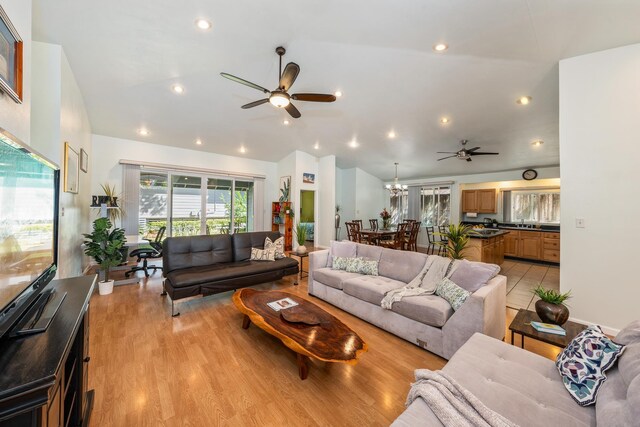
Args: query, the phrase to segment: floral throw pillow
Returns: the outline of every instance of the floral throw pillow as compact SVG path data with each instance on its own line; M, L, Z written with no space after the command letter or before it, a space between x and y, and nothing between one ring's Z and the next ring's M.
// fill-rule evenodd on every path
M347 261L352 258L335 256L333 258L333 263L331 268L334 270L346 270L347 265Z
M572 341L557 357L556 366L562 378L565 387L577 403L582 406L587 406L595 403L599 389L606 379L605 371L613 366L626 347L615 343L604 334L599 326L594 325L579 333Z
M275 261L275 248L267 249L251 248L251 255L250 259L257 261Z
M285 258L284 247L284 237L281 237L273 241L268 237L266 237L264 245L264 249L268 249L275 248L275 259L280 259Z
M462 288L452 281L445 277L438 283L436 287L435 294L441 297L447 301L452 307L454 311L457 311L464 303L471 294L470 292Z
M374 260L361 259L358 272L365 275L376 276L380 275L379 274L378 270L379 262Z
M361 264L363 260L361 259L363 258L347 258L345 267L345 271L352 273L360 273Z

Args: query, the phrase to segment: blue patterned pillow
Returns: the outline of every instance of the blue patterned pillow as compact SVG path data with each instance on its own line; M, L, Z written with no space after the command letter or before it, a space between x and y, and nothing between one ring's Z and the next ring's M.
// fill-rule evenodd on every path
M450 303L454 311L457 311L464 303L471 293L445 277L438 283L436 287L435 294L441 297Z
M606 336L598 326L591 326L578 334L572 341L557 357L556 364L565 386L575 401L582 406L587 406L595 403L599 389L606 379L605 371L613 366L626 347L615 343Z

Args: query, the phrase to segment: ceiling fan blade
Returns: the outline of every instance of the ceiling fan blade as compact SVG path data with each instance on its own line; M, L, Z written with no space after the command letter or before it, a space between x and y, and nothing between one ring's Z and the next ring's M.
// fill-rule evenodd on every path
M286 92L292 86L296 79L300 71L300 67L295 63L291 62L286 65L279 82L279 87Z
M269 102L269 99L267 98L265 99L264 99L256 101L246 104L241 107L243 109L247 109L255 107L263 104Z
M223 77L233 81L253 88L261 91L264 93L269 93L271 92L267 89L258 85L238 77L227 73L223 72L219 74Z
M450 158L457 157L457 155L452 155L454 156L450 156L438 159L438 161L439 161Z
M471 162L473 160L471 158L467 158L466 160L467 162Z
M465 151L469 152L473 152L480 149L482 147L473 147L475 148L468 149Z
M298 94L293 94L291 97L292 99L301 101L320 102L332 102L336 101L336 96L329 94L304 93L303 93Z
M500 153L492 152L471 152L467 154L471 156L480 155L497 155Z
M437 154L456 154L459 152L437 152Z
M298 110L293 104L289 103L288 105L284 107L287 112L294 118L298 118L301 117L301 113Z

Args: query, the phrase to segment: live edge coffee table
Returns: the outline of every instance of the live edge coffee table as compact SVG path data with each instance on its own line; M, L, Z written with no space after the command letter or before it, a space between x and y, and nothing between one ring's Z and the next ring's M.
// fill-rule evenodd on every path
M367 351L367 344L352 330L338 319L314 304L304 299L289 293L278 291L262 291L246 288L234 292L233 301L239 311L245 315L242 326L246 330L252 323L266 332L280 339L287 347L296 352L299 375L302 380L306 379L308 375L308 358L313 358L327 362L339 362L355 365L360 354ZM297 306L276 311L269 307L267 303L279 300L284 298L289 298L296 302Z

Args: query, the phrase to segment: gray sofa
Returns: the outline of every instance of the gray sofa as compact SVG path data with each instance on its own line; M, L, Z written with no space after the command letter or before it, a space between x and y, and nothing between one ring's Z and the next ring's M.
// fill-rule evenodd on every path
M392 310L383 309L380 304L386 292L392 289L403 287L418 275L426 263L427 255L415 252L400 251L373 246L353 243L356 247L356 256L370 259L379 260L379 276L369 276L332 269L329 250L311 252L309 258L309 293L377 326L448 360L474 333L479 332L500 339L504 338L506 317L506 277L498 275L484 286L472 294L460 309L454 312L447 301L435 295L411 296L393 304Z
M520 426L592 426L596 425L618 427L640 425L640 321L636 321L620 332L613 341L627 346L614 367L607 371L607 379L599 391L596 405L583 407L576 403L565 388L554 362L533 353L477 333L453 356L442 370L477 397L488 407ZM443 426L422 398L418 398L393 422L392 427Z

